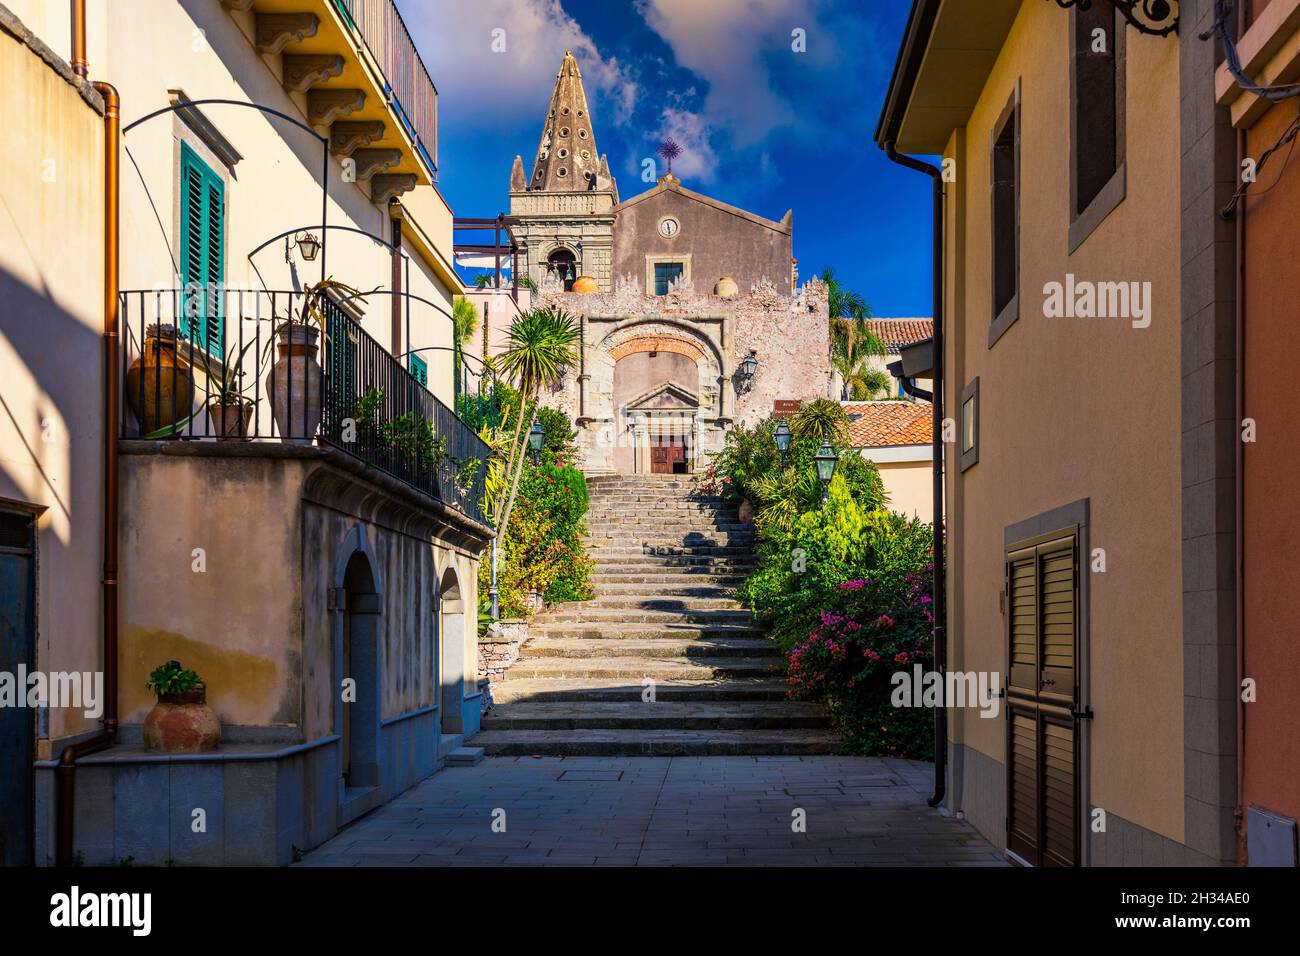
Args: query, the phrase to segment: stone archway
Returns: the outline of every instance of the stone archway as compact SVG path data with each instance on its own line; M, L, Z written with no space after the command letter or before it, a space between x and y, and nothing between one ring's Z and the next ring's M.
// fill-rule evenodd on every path
M340 737L340 786L342 794L373 788L379 785L381 674L381 620L383 596L379 565L371 548L364 525L356 525L346 535L339 550L334 570L334 589L339 598L336 603L334 666L339 705L335 713L335 731Z
M692 472L702 466L707 454L722 449L726 424L722 350L713 329L703 329L665 319L651 319L620 323L587 351L588 419L597 424L584 448L586 471L619 473ZM653 462L667 455L668 467L656 468Z
M439 582L438 615L440 645L441 715L441 728L444 734L459 734L465 731L464 706L467 664L465 603L459 578L455 567L453 563L444 570Z

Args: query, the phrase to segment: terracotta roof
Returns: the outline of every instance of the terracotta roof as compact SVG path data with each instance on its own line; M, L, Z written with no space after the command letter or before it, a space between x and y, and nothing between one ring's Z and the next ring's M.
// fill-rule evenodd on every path
M929 444L932 439L932 407L929 403L904 401L874 401L870 402L843 403L843 408L849 419L848 435L851 444L854 448Z
M868 320L868 325L872 333L885 342L891 354L898 354L901 347L932 337L933 333L933 321L927 318L873 318Z

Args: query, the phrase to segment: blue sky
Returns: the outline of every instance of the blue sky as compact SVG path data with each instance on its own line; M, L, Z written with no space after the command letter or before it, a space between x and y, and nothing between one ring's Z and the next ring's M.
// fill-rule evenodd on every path
M458 216L490 216L507 209L510 166L516 153L531 168L556 71L567 48L577 56L591 107L598 150L607 154L624 200L650 187L641 180L642 163L669 134L686 149L673 168L686 186L776 220L793 207L795 252L803 279L830 266L882 316L929 316L929 179L891 164L871 140L910 4L902 0L396 0L440 93L440 186ZM804 31L806 53L792 50L796 30Z

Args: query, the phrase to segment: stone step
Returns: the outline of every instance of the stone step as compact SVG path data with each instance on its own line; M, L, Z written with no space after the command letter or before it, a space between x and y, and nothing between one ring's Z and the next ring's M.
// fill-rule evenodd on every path
M570 703L642 701L647 689L641 682L617 678L528 678L511 680L493 684L492 693L497 706L515 702L545 702ZM653 687L656 702L729 701L780 701L786 699L787 686L775 679L749 678L720 680L658 679Z
M669 588L719 588L730 589L741 586L745 579L744 574L717 573L705 566L694 569L684 568L657 567L653 568L643 566L639 570L622 572L594 569L590 576L591 583L598 588L649 588L656 591Z
M476 765L484 759L484 749L480 746L460 746L447 753L446 762L447 767L466 767Z
M612 622L542 622L530 625L530 639L544 637L557 639L670 641L675 640L705 640L731 637L744 638L766 635L765 629L751 622L740 624L714 624L694 622L668 621L640 623Z
M623 585L627 590L621 592L611 589L618 586L607 585L596 589L596 599L581 604L599 609L624 608L631 610L665 610L672 605L683 605L695 611L708 610L727 610L742 609L742 605L723 588L693 588L651 589L644 585ZM563 608L573 608L574 604L564 604Z
M515 680L545 678L622 678L636 681L680 679L693 680L721 679L731 677L757 677L774 678L776 673L773 665L779 658L716 657L669 660L629 657L606 657L602 658L552 658L520 659L505 673L505 683Z
M708 756L733 755L807 755L843 753L845 747L832 732L817 729L687 730L651 730L577 729L557 731L534 730L530 731L486 730L477 735L475 740L488 754L498 756Z
M595 625L603 623L646 624L673 624L678 623L726 625L747 625L752 623L752 613L746 608L722 608L716 609L684 607L674 610L662 608L642 609L623 607L592 606L584 602L584 608L574 608L568 604L562 604L537 616L533 622L534 626L568 623L583 623Z
M607 597L635 599L676 598L687 598L694 600L731 599L735 590L745 580L738 576L720 577L712 582L702 574L678 581L675 576L666 574L658 575L652 580L647 580L646 575L612 575L598 576L593 574L590 579L598 597Z
M587 702L580 708L569 702L545 702L525 701L495 706L482 720L482 730L664 729L691 730L710 729L797 729L826 727L827 717L816 704L794 701L672 701L656 698L655 702L642 702L639 697L633 701L611 702Z
M616 556L603 559L593 558L593 579L597 579L606 574L624 575L637 574L647 576L648 580L658 580L658 573L671 577L684 573L694 573L705 579L718 574L725 577L746 576L752 574L756 566L752 558L746 560L708 555L641 555Z
M583 659L645 658L655 660L675 660L679 658L768 658L774 661L779 659L777 647L767 638L742 638L730 637L696 640L664 640L553 638L532 638L523 646L520 661L532 661L550 658Z
M597 546L587 548L592 559L621 559L643 557L706 557L744 559L753 562L753 551L751 547L708 545L666 545L658 544L638 546L621 545Z

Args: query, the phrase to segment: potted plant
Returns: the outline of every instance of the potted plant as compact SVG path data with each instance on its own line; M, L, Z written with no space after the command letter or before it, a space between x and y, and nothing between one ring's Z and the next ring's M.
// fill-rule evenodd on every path
M183 346L175 324L152 324L146 327L141 355L133 362L126 375L126 398L129 407L140 424L142 435L147 438L164 437L175 432L190 420L194 391L193 373L190 365L182 355Z
M205 358L204 371L207 376L210 399L210 418L219 441L246 441L249 437L249 430L254 404L244 393L242 382L243 376L242 363L243 357L252 343L250 341L236 356L233 348L227 353L221 366L215 369Z
M273 416L282 441L311 443L314 439L322 418L323 371L318 356L321 337L327 330L326 302L333 293L365 303L364 295L349 285L327 278L305 289L299 315L286 317L277 323L273 337L277 350L277 360L268 373L265 384L272 401Z
M220 720L206 701L206 686L195 671L182 668L179 661L171 660L152 670L146 686L157 694L157 703L146 717L143 729L145 747L149 750L171 753L192 753L214 750L220 741L221 731Z

